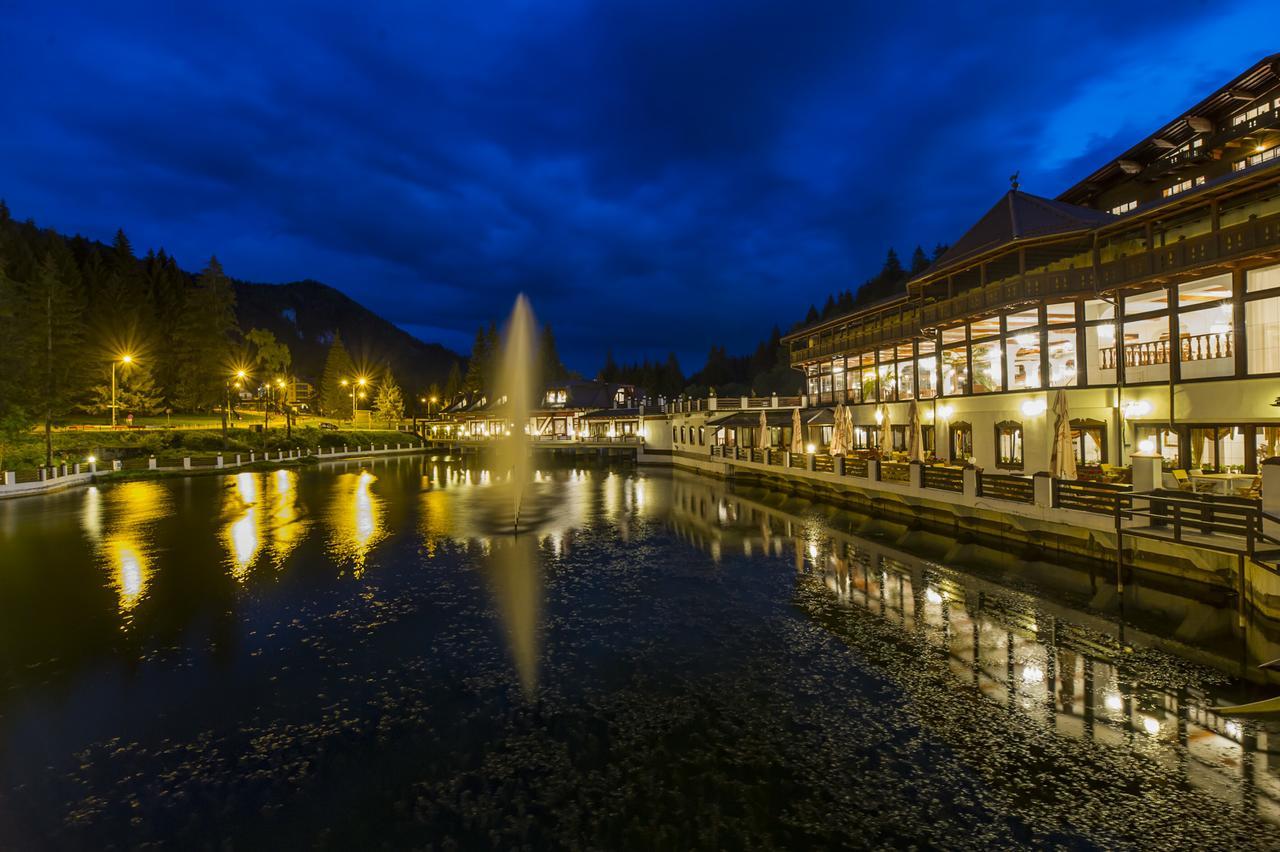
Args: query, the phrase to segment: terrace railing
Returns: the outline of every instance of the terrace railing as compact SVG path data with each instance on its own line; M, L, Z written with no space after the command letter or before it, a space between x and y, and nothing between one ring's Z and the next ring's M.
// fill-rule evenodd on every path
M1053 479L1053 507L1109 515L1114 514L1122 495L1132 492L1132 485L1097 482Z
M961 469L932 465L925 465L922 471L922 484L924 488L948 491L956 493L964 493L964 477Z
M909 464L898 462L881 462L880 467L880 480L885 481L903 483L909 482Z
M978 476L978 496L1028 504L1034 504L1034 483L1032 477L1004 474L983 473Z

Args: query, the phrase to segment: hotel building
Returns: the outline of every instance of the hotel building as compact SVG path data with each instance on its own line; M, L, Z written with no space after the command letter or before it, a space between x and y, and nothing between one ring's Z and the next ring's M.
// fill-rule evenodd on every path
M1052 200L1011 189L928 269L910 280L903 295L800 330L786 337L792 365L805 374L805 407L852 406L856 442L887 452L905 448L908 407L915 401L923 421L925 450L946 461L971 460L980 467L1028 473L1049 469L1055 391L1066 390L1078 463L1123 465L1138 447L1163 454L1169 467L1253 473L1280 449L1280 273L1280 54L1259 62ZM894 426L882 437L879 422L886 417ZM821 443L827 429L809 436Z

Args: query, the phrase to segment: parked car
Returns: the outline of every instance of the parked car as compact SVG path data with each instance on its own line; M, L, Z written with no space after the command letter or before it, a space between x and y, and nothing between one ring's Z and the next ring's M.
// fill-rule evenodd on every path
M327 421L322 421L319 425L318 429L324 430L337 431L339 427L335 424Z

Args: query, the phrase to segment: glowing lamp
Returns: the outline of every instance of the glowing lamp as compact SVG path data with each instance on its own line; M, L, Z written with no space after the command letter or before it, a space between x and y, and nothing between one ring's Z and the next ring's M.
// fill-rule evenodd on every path
M884 417L883 410L877 409L874 414L875 421L879 424L883 422Z
M938 406L937 413L940 418L949 419L953 412L952 406L943 404L945 405Z
M90 455L86 458L86 462L91 465L97 462L96 456Z
M816 451L816 447L814 443L810 443L806 445L806 452L809 454L814 454Z
M1139 452L1145 455L1149 455L1153 454L1155 450L1155 446L1153 441L1149 439L1144 439L1138 442L1138 446Z
M1043 400L1027 400L1022 403L1021 408L1022 413L1027 416L1036 416L1044 413L1047 409L1047 403Z

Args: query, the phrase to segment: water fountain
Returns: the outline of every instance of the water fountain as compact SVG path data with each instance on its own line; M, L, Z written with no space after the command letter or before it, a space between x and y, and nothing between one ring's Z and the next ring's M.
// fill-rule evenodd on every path
M538 649L537 639L542 593L535 540L528 533L521 535L520 523L526 488L531 478L530 436L526 430L533 407L536 388L536 324L528 301L522 293L517 299L507 327L495 392L511 426L509 433L498 442L493 457L495 479L505 473L507 477L505 486L510 492L509 536L495 536L489 564L490 581L520 680L526 695L531 695L536 685Z

